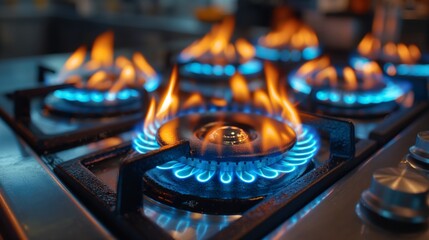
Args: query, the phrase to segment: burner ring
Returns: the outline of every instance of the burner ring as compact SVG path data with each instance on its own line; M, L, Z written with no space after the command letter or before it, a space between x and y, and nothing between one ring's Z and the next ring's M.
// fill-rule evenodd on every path
M273 48L262 45L258 45L254 48L256 48L256 56L261 59L266 60L272 61L291 62L295 62L306 61L314 59L321 55L321 49L317 46L309 46L301 50L297 49L293 49L292 47L288 46L281 47L277 48Z
M180 66L181 64L180 71L181 75L191 77L200 77L207 78L207 81L215 81L219 79L228 79L235 74L236 70L245 76L253 76L261 72L263 67L261 61L255 59L251 59L248 61L243 63L229 64L214 64L207 62L201 62L196 60L186 61L179 58Z
M429 55L423 55L421 60L417 62L412 64L408 63L401 63L388 61L380 59L373 59L378 62L379 62L382 67L383 71L388 75L392 77L429 77ZM357 69L361 68L364 65L372 60L368 58L355 53L350 58L350 65Z
M191 157L199 159L211 160L219 162L232 162L253 161L265 157L280 155L292 148L296 141L296 135L293 129L287 125L277 120L260 115L253 114L220 112L216 113L200 114L188 114L171 120L163 124L159 129L157 133L157 139L160 145L166 145L173 144L182 140L189 140L192 151ZM248 141L237 144L224 144L214 143L210 141L211 133L225 126L231 126L235 129L246 135ZM269 121L269 123L282 133L280 146L267 152L262 149L262 140L260 134L262 131L262 121ZM196 126L193 128L189 128L184 126ZM203 140L207 137L206 144ZM219 155L220 147L222 153ZM201 150L205 147L205 151Z
M79 104L84 106L105 107L109 108L109 107L128 104L139 97L139 92L134 89L123 89L116 93L111 93L107 91L94 90L88 89L83 89L77 88L71 87L73 88L60 89L53 92L53 94L56 98L61 99L70 103L75 104Z
M229 80L237 71L247 79L248 86L250 90L260 89L265 85L260 76L262 72L263 65L261 61L257 59L252 59L244 63L239 63L239 62L227 64L214 64L207 62L201 62L196 60L184 61L179 58L179 73L181 77L180 85L182 90L189 93L199 92L204 96L209 96L223 98L227 92L227 94L231 92Z
M304 77L298 76L295 71L289 75L288 82L291 88L298 99L304 99L311 96L311 102L305 103L304 107L317 109L327 114L338 116L351 117L355 117L382 116L391 112L396 108L400 106L402 101L407 98L411 89L411 85L407 82L402 81L383 76L383 84L376 85L374 89L364 91L360 89L354 91L330 87L314 87L309 84Z
M142 99L143 91L139 91L135 89L124 89L115 94L111 94L106 91L83 89L72 87L54 91L46 96L44 100L44 108L50 113L63 116L72 117L80 117L84 118L91 117L110 117L140 112L143 106Z
M208 182L215 174L219 176L219 181L224 184L230 184L235 177L242 182L249 183L256 181L259 177L262 179L273 179L287 175L287 178L294 178L299 176L316 154L319 147L319 143L318 134L313 131L310 127L302 124L302 129L296 137L296 142L292 149L290 145L283 149L291 148L285 152L278 151L272 152L271 156L252 155L242 158L218 158L206 159L203 157L183 157L165 164L157 167L156 169L172 171L175 177L182 179L194 176L198 182L203 183ZM172 120L166 119L161 122L155 122L141 132L134 138L133 145L135 150L141 154L145 154L149 152L160 148L159 138L157 139L158 131L165 123ZM178 113L178 117L205 112L209 112L208 116L219 114L233 113L247 115L244 112L252 113L251 116L268 117L273 118L280 122L285 120L280 117L272 116L265 116L266 113L247 108L243 109L230 106L227 106L220 109L213 108L205 109L192 109ZM172 129L177 129L177 124L171 124ZM176 138L174 137L168 141L174 142ZM178 124L180 121L172 121Z

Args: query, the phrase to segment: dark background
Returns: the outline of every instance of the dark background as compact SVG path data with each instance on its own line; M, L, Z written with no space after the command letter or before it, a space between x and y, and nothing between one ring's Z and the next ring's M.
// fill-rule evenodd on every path
M90 44L99 33L112 29L115 33L115 47L137 50L190 41L202 35L209 29L211 22L199 19L195 13L197 9L205 8L212 5L220 6L224 13L236 15L237 32L255 40L260 30L271 26L273 15L273 9L287 8L291 14L303 20L313 27L318 34L321 42L326 48L352 50L365 33L371 30L374 6L378 1L364 0L226 0L200 0L196 1L174 0L24 0L0 0L0 59L4 59L55 53L70 52L82 44ZM397 17L402 21L400 40L409 43L415 43L425 51L428 47L429 23L429 0L402 0L402 15Z

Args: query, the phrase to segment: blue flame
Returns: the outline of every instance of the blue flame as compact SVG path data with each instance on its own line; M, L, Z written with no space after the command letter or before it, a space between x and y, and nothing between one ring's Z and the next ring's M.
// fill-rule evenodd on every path
M53 94L57 98L73 102L90 103L98 103L106 101L115 101L117 100L122 101L139 97L139 92L134 89L124 89L116 93L110 93L107 91L90 90L86 89L72 88L67 88L65 89L55 90Z
M171 171L176 178L183 179L193 177L200 183L204 183L209 181L215 177L223 184L229 184L238 180L245 183L253 183L257 178L273 179L285 174L293 172L300 166L305 166L317 154L319 147L319 139L317 133L308 126L303 125L301 130L297 137L297 141L293 148L284 154L273 158L277 158L274 164L265 165L261 162L257 163L243 162L236 162L232 165L227 163L212 164L208 161L203 159L193 159L193 161L198 161L199 165L190 164L185 157L171 161L157 167L157 169ZM139 132L133 141L134 149L141 154L145 154L149 152L161 148L156 138L156 133L161 124L156 122L154 126L150 127ZM181 112L178 116L182 116L196 111ZM219 112L219 109L214 110Z
M375 104L394 101L404 95L408 91L410 86L404 83L400 84L396 82L385 77L384 79L386 86L380 90L368 91L345 91L337 88L321 89L316 91L315 96L317 100L325 102L340 103L344 105L353 105L357 104L366 105ZM303 77L292 74L289 78L289 83L292 88L296 91L307 95L311 93L312 88L306 81Z
M213 215L191 212L175 208L150 200L145 200L144 215L159 225L168 232L176 239L186 239L190 237L197 239L204 239L221 230L240 217L240 215Z
M161 82L161 78L157 75L152 77L151 77L144 83L144 87L146 91L151 92L155 91L159 86Z
M295 62L301 61L302 59L305 60L311 60L316 58L320 56L321 52L319 47L307 47L302 50L302 51L294 49L291 50L287 49L276 49L265 47L257 44L256 49L256 56L262 59L273 61L278 61L280 60L286 62L290 61Z
M362 67L371 62L371 60L367 58L361 56L355 55L351 57L350 57L349 61L350 65L351 66L355 69L362 69Z
M387 69L392 67L396 69L396 74L400 76L406 76L425 77L429 77L429 64L422 64L424 63L418 64L399 64L395 66L394 64L390 63L386 63L383 68L388 73Z
M230 76L234 75L237 70L244 75L248 75L255 74L261 72L262 68L262 64L259 60L253 59L248 61L237 66L237 67L231 64L223 65L213 65L205 63L196 62L186 63L183 67L185 71L190 73L209 76L213 75L217 76L221 76L225 75Z

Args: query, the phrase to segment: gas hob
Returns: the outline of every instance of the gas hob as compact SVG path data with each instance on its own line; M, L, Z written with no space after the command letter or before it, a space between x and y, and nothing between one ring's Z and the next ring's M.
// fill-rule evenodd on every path
M416 214L412 216L401 216L400 212L387 217L378 216L376 211L391 211L389 199L384 199L376 194L387 190L399 198L411 198L421 202L422 195L402 196L405 190L377 183L377 177L384 174L394 178L401 174L417 182L427 182L427 159L423 158L429 140L423 132L428 130L425 123L429 117L426 95L414 94L412 104L399 105L380 115L359 117L323 111L327 105L319 102L295 106L285 96L291 96L271 86L273 80L286 84L286 76L274 70L275 66L261 64L267 73L258 77L258 82L266 82L268 88L243 90L243 76L231 73L231 90L225 99L210 95L194 95L186 90L176 94L183 86L171 84L175 79L180 82L180 72L161 71L171 79L159 91L135 90L135 96L146 96L134 101L142 111L126 111L118 116L72 116L45 110L49 98L69 96L60 90L69 89L69 85L40 86L35 79L25 79L8 88L2 96L1 114L3 119L0 127L3 146L0 161L2 232L7 237L44 237L51 236L101 238L219 239L302 238L338 237L357 238L373 237L389 239L394 231L389 225L397 223L404 225L404 230L394 235L424 240L429 236L424 220L425 207L412 209L405 200L399 204L403 208L411 208ZM119 96L130 106L134 90ZM20 62L6 63L19 71ZM78 100L70 106L85 106L86 102ZM421 86L421 81L410 85L410 91ZM368 200L364 192L377 196ZM57 57L47 57L39 60L51 61ZM15 78L6 72L1 78ZM91 91L88 98L99 99ZM375 202L387 208L374 208ZM317 92L308 94L317 100ZM69 105L72 100L65 97L64 101ZM181 99L176 107L173 99ZM423 184L420 192L428 191ZM238 84L240 91L233 91ZM87 99L80 92L80 99Z

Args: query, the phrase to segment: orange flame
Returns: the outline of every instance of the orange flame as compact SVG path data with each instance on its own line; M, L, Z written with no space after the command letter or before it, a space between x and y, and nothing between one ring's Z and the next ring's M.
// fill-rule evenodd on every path
M281 139L279 135L279 130L274 127L269 121L263 121L262 124L262 131L261 136L262 144L262 148L264 152L267 152L274 149L281 147L282 140Z
M273 114L273 109L271 105L270 99L265 91L258 89L260 90L256 90L254 94L254 99L253 101L256 107L266 110L269 114Z
M212 98L211 101L212 104L218 107L223 107L227 106L228 102L224 99L220 98Z
M132 65L132 63L129 59L124 56L120 56L116 58L115 63L116 66L121 69L128 65Z
M270 121L262 121L261 146L264 151L270 151L280 147L286 141L290 141L290 137L294 135L290 131L290 125L299 134L301 130L301 122L298 114L295 108L289 101L286 92L279 90L279 75L275 67L268 62L265 66L265 72L267 84L267 91L259 89L254 92L249 91L244 77L238 74L234 75L230 81L233 94L233 101L240 104L247 104L259 110L263 110L271 115L282 117L286 128L280 129ZM171 118L176 116L179 111L185 110L191 108L199 108L206 109L210 106L227 107L229 102L225 99L221 98L213 98L205 100L200 94L195 93L180 100L177 90L177 65L172 72L168 86L157 107L152 99L143 127L145 131L150 131L151 127L156 123L161 123ZM219 135L223 123L222 119L217 119L210 128L207 133L216 130ZM210 134L206 134L202 144L202 153L206 149L209 144L218 144L209 139ZM220 143L217 147L219 155L223 149Z
M363 65L357 72L362 74L363 76L363 84L362 88L365 90L370 89L375 85L381 81L382 81L382 72L380 67L377 63L373 61Z
M318 46L318 39L316 35L312 29L304 24L299 22L295 20L288 20L277 29L273 31L262 37L258 40L261 45L271 48L282 48L290 46L295 49L299 49L301 50L307 47Z
M218 64L225 64L228 62L232 62L236 61L245 62L254 57L255 53L254 47L245 39L238 39L233 45L230 41L234 30L234 18L230 17L227 17L219 24L212 27L211 31L202 38L196 41L187 47L180 53L183 60L198 59L208 61Z
M242 38L238 38L240 39L237 39L236 44L237 50L243 61L246 61L246 59L252 59L255 54L255 50L253 46L246 40Z
M136 52L133 56L133 61L139 70L143 73L148 77L152 77L156 75L156 73L152 66L148 63L144 56L140 53Z
M111 87L111 83L112 82L108 81L108 75L105 71L101 70L99 71L98 71L90 77L87 83L87 88L92 89L100 89L105 90Z
M410 44L412 45L406 45L402 43L398 43L388 42L382 46L381 41L370 34L367 34L361 41L358 46L358 52L363 56L371 58L374 58L381 54L390 60L397 61L404 63L411 64L417 62L421 57L421 53L419 49L416 45Z
M156 117L162 119L168 116L170 110L175 108L176 107L178 103L173 100L177 100L177 96L174 96L173 94L176 87L177 77L178 72L177 67L176 65L173 69L170 80L169 85L167 89L167 91L162 101L161 102L159 109L157 111ZM171 113L175 115L175 112Z
M154 98L151 98L151 99L148 111L147 111L144 123L144 129L147 130L148 130L153 123L155 119L155 113L156 103Z
M310 61L309 61L305 63L298 69L297 74L301 76L304 76L313 72L318 71L327 67L330 65L330 61L328 57L324 56Z
M110 87L109 93L114 94L118 92L118 91L122 89L126 86L132 86L134 82L135 78L135 70L132 65L126 65L122 70L117 81L115 82L111 88Z
M230 84L234 99L235 100L238 102L246 102L250 100L250 93L245 79L241 74L237 73L233 75L233 76L230 80Z
M63 69L58 78L67 83L75 84L76 87L102 90L114 94L126 87L142 87L146 80L156 76L156 72L148 63L141 53L134 53L132 61L124 56L119 56L114 60L114 54L113 43L114 37L112 32L105 32L95 39L91 54L91 59L85 63L86 51L86 47L79 47L70 57L65 63ZM89 75L88 79L84 80L79 76L86 76Z
M285 92L280 93L278 84L279 76L278 72L272 64L267 62L265 65L265 74L267 85L268 92L271 103L271 106L274 112L280 113L283 118L289 120L291 124L293 124L300 132L300 127L301 123L300 119L296 110L289 101L287 96Z
M358 84L356 75L354 71L349 67L345 67L343 70L343 74L345 82L345 88L348 90L355 90L358 88Z
M363 64L358 70L354 70L350 67L347 66L342 69L337 70L334 66L330 65L328 57L322 57L321 58L310 61L304 64L297 70L296 74L305 80L309 85L316 86L324 86L328 85L332 87L342 87L346 90L351 91L359 89L365 90L369 90L382 81L382 72L379 66L376 62L371 62ZM344 77L342 82L338 80L339 75Z
M202 96L198 93L194 93L184 102L183 107L184 109L188 109L190 108L199 106L203 101L203 100Z
M98 64L99 64L104 67L107 67L112 65L113 63L113 59L114 55L113 46L114 37L113 32L109 31L102 34L95 39L93 47L91 53L91 60Z
M64 69L68 71L74 70L80 67L83 63L85 59L86 53L86 48L85 46L81 46L73 53L65 63L64 65Z
M318 86L324 85L327 81L331 86L336 86L337 84L337 80L338 78L337 73L334 67L332 65L321 70L317 73L313 82L315 84Z

